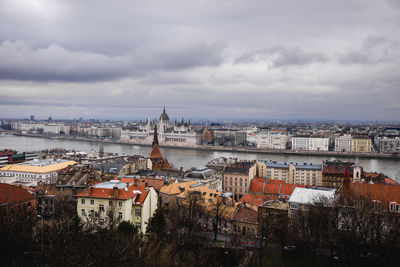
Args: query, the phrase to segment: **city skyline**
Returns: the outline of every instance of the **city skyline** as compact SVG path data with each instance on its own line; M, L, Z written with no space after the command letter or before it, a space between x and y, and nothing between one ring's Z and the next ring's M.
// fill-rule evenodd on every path
M322 1L306 1L301 4L257 1L249 5L247 1L221 2L196 1L189 3L178 1L142 3L123 1L116 5L108 2L54 1L0 1L0 112L3 118L27 118L31 113L38 118L47 118L49 114L58 119L92 118L130 120L158 116L164 104L169 114L179 118L202 119L307 120L333 120L398 121L400 90L400 62L399 35L400 2L395 0L372 2L354 0L342 2Z

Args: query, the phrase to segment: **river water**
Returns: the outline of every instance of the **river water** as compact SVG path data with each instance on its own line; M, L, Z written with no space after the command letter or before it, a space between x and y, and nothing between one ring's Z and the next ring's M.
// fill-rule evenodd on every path
M168 161L178 168L182 167L186 169L193 167L201 167L214 158L223 157L234 157L245 160L252 160L256 159L263 160L275 160L281 162L291 162L321 164L323 160L331 160L335 159L346 160L351 160L347 158L323 156L318 156L275 154L261 154L234 152L228 152L210 151L190 149L174 148L167 148L161 147L161 151ZM98 151L100 143L98 142L75 140L49 139L32 137L10 136L0 136L0 149L9 148L22 152L34 151L57 148L72 149L79 151L89 152L92 150ZM378 159L360 159L359 161L364 170L370 172L381 172L392 178L400 180L400 160ZM111 143L103 143L104 148L104 152L109 152L122 154L139 155L147 156L150 152L151 146L141 146L125 144Z

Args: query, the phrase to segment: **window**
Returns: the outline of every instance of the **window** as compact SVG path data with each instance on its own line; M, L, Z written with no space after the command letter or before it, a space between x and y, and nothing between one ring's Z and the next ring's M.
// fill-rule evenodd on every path
M138 230L141 230L141 223L140 222L136 222L135 225Z
M392 202L390 202L389 205L389 211L394 212L395 212L399 213L400 211L400 203Z
M90 210L90 211L89 215L92 216L94 216L94 210Z
M90 204L93 205L94 205L94 200L90 200Z
M141 209L136 208L135 211L135 215L136 217L140 217L141 215Z
M294 203L290 203L289 205L290 209L294 209L297 210L298 208L298 204Z
M99 204L99 212L105 211L104 210L104 205L103 204Z
M121 209L122 205L122 201L119 201L118 205Z
M81 212L82 217L85 217L86 216L85 209L82 209Z
M118 218L121 222L123 218L122 212L119 212L118 216L119 214Z
M85 204L85 199L81 199L81 204Z

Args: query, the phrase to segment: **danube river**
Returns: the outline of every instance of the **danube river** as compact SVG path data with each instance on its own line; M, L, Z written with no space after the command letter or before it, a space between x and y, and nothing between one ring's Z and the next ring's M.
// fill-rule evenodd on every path
M223 157L234 157L245 160L252 160L256 159L263 160L270 160L302 163L307 162L315 164L321 164L323 160L330 160L334 159L349 160L349 158L299 155L273 154L262 154L235 152L224 152L177 148L165 148L161 147L161 151L168 161L178 168L182 167L186 169L193 167L201 167L214 158ZM58 139L51 139L32 137L10 136L0 136L0 149L9 148L22 152L35 151L57 148L72 149L79 151L89 152L92 150L98 151L100 143L95 141L68 140ZM390 177L400 180L400 160L378 159L359 159L360 164L367 172L380 172L384 173ZM148 156L151 146L141 146L125 144L111 143L104 143L104 152L123 153L133 155L141 155Z

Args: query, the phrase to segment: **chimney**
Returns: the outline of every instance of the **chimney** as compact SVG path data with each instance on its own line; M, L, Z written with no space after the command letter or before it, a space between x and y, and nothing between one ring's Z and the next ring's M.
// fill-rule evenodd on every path
M113 198L118 198L118 187L113 187Z
M91 192L91 188L90 185L86 185L86 189L85 187L86 191L86 195L88 195L89 196Z

